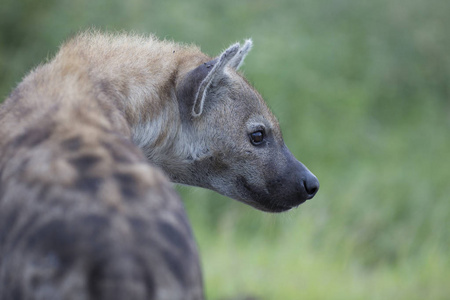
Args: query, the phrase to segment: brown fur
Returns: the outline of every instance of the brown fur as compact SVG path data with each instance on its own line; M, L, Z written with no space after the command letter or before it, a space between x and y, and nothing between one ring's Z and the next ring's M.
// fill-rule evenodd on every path
M249 40L243 46L233 45L214 60L207 56L196 47L127 34L114 35L89 32L80 34L63 45L55 58L29 73L0 108L0 299L203 299L201 276L196 247L182 204L160 168L172 181L209 188L263 210L277 212L292 208L313 197L318 188L317 179L288 150L283 141L278 123L259 94L237 71L252 44ZM256 131L264 135L264 140L256 145L251 138Z
M123 37L83 34L62 47L55 59L31 72L5 102L0 111L0 299L202 299L201 277L195 243L181 203L168 182L159 170L149 166L146 159L131 140L130 122L137 118L150 118L154 110L142 109L147 115L136 115L136 110L149 104L141 103L126 104L125 96L133 91L126 79L134 75L137 82L154 86L165 80L162 65L158 70L161 76L151 81L142 74L140 55L125 60L127 51L136 47L152 51L152 44L137 37ZM124 70L124 74L117 74L104 67L114 63ZM177 47L177 51L189 53L195 50ZM113 47L123 48L114 53ZM91 66L98 64L98 69L93 70Z

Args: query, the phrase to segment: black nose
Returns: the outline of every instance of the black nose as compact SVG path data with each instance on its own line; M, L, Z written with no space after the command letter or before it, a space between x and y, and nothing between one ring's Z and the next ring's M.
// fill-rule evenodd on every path
M303 184L306 191L308 195L308 199L312 199L315 195L319 189L319 182L317 178L311 173L303 179Z

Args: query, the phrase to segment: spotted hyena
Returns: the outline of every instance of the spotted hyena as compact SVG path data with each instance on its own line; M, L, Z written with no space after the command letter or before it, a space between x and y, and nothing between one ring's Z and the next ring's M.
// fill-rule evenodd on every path
M0 299L77 299L203 299L201 274L196 246L182 205L169 181L208 188L265 211L280 212L295 207L314 196L320 186L315 176L292 155L283 142L278 123L258 93L237 71L253 43L249 40L242 46L235 43L214 60L202 53L198 48L155 39L126 34L114 35L87 31L66 42L53 59L30 72L0 107Z

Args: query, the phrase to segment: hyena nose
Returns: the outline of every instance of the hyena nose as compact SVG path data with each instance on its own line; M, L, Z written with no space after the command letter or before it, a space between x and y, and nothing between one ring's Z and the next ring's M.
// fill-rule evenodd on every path
M303 180L303 184L305 189L307 193L307 198L308 200L313 198L319 189L319 182L317 178L311 173L310 172Z

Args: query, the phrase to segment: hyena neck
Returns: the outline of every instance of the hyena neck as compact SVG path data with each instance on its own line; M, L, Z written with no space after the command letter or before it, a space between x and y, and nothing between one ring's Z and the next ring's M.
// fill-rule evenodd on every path
M191 131L183 126L175 90L178 82L190 71L210 58L200 52L199 48L157 40L151 37L127 36L112 36L94 33L84 33L68 41L61 49L52 61L34 70L17 89L17 95L12 95L8 105L15 105L15 98L28 98L26 105L34 110L34 116L41 110L46 113L46 107L56 107L57 113L62 119L66 119L79 111L83 117L110 131L115 131L133 141L143 152L150 162L162 168L173 181L180 182L177 178L185 176L187 162L198 156ZM55 83L58 88L54 93L45 86L46 81ZM28 119L21 118L23 126L32 122ZM9 113L7 118L15 118L16 113ZM3 113L7 112L4 104Z
M211 59L203 54L198 48L147 38L125 36L120 39L112 39L107 36L95 37L106 40L105 44L109 44L109 48L92 49L95 45L91 44L91 36L79 36L62 48L61 55L77 55L81 52L87 58L90 68L89 72L94 84L99 101L114 103L115 107L120 110L130 129L130 138L143 152L150 162L160 167L175 181L180 182L176 179L185 176L185 166L191 160L199 155L194 141L196 140L192 132L182 119L176 93L176 86L184 77L187 73L199 65ZM89 48L89 52L76 50L78 48L84 49Z

